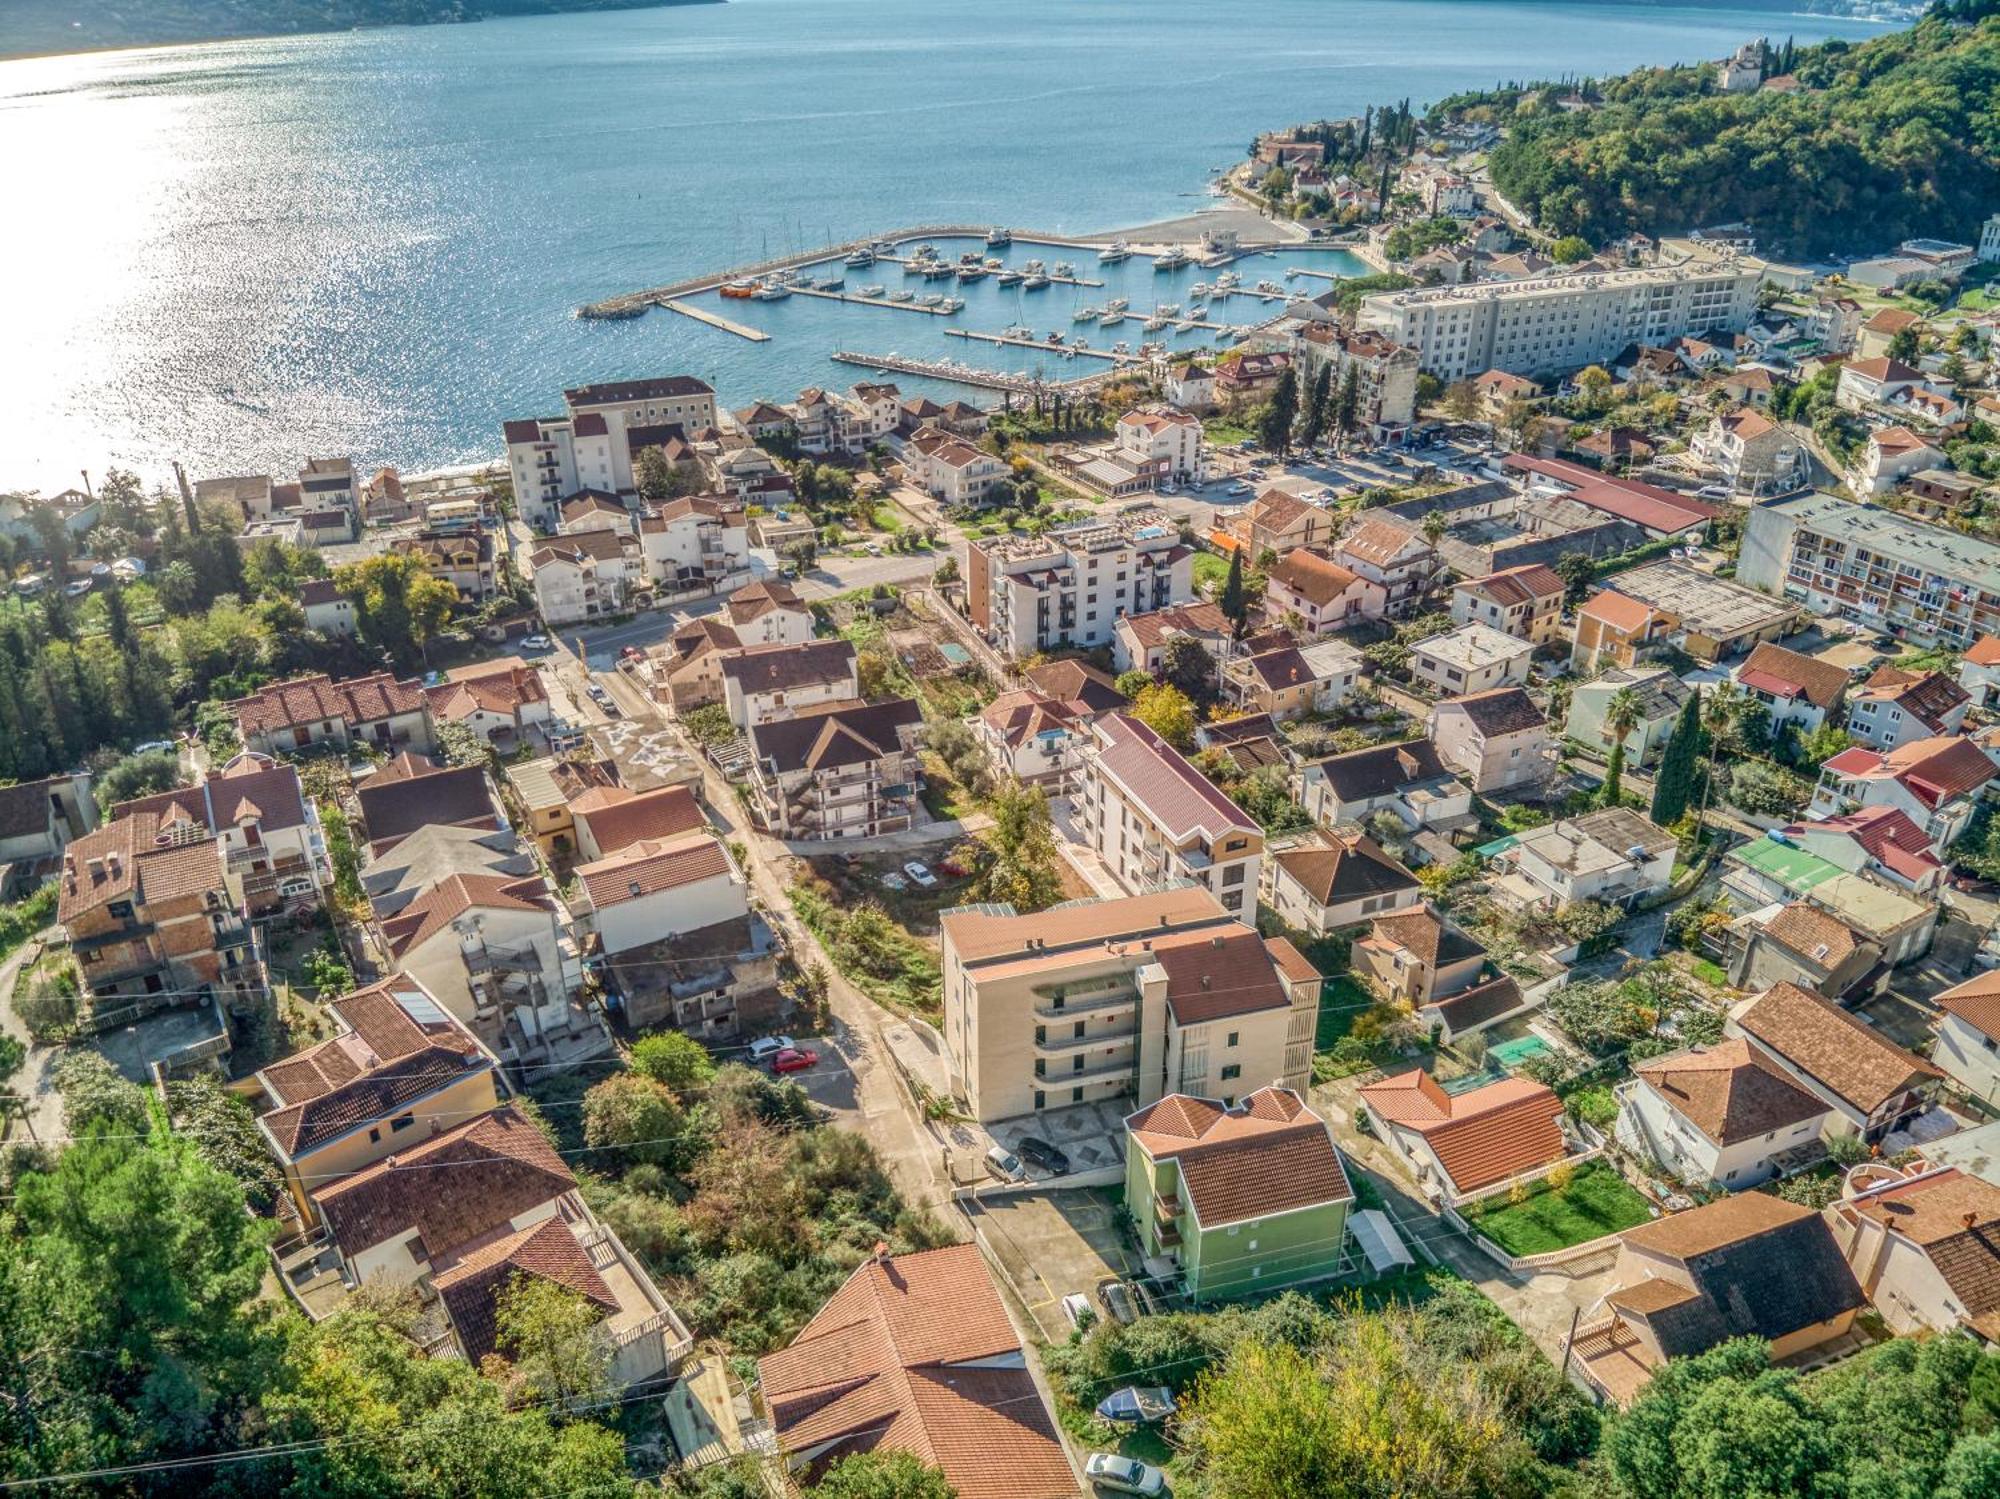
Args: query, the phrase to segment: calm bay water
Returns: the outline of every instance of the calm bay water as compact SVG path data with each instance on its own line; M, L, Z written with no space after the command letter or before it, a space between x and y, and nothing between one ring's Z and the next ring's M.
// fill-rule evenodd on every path
M794 299L740 314L777 335L757 346L660 311L624 324L572 320L579 302L904 223L966 221L1086 233L1194 212L1210 167L1237 159L1258 129L1408 96L1415 103L1495 81L1717 56L1755 34L1865 37L1869 24L1732 8L1479 0L1016 0L986 6L919 0L735 0L733 4L354 33L0 63L0 160L6 161L13 231L0 251L0 487L59 488L115 462L161 479L175 457L196 473L294 468L308 451L421 468L494 454L502 417L559 409L564 384L652 373L698 372L732 405L860 376L825 359L834 346L933 353L1017 369L1025 359L944 339L935 320ZM956 322L994 331L1016 319L1069 332L1074 293L1054 287L1034 306L988 288ZM1105 292L1149 307L1156 287L1142 261ZM1252 283L1287 263L1257 259L1239 268ZM1090 341L1146 337L1133 320ZM903 284L890 267L848 279Z

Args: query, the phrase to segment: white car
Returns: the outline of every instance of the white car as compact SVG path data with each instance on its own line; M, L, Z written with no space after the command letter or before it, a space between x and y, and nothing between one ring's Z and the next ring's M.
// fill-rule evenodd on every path
M1154 1496L1164 1493L1165 1475L1158 1469L1134 1459L1107 1453L1092 1453L1086 1461L1085 1478L1095 1487L1133 1495Z
M1086 1295L1079 1293L1072 1293L1061 1297L1061 1306L1066 1319L1072 1328L1085 1330L1099 1317Z
M753 1064L762 1065L766 1063L780 1051L797 1049L793 1038L783 1035L756 1038L748 1046L750 1058Z
M520 643L522 649L530 651L545 651L552 648L553 643L550 637L544 634L536 633L524 637Z
M921 889L931 889L937 887L939 881L923 862L912 859L903 866L904 873Z

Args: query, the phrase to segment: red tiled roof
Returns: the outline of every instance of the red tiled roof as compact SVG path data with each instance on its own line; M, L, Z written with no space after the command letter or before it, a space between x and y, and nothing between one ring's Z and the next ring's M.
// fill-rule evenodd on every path
M455 874L426 891L381 924L391 954L399 958L424 944L468 910L489 909L525 911L550 909L545 886L539 877L474 874Z
M1176 1093L1126 1120L1133 1137L1153 1160L1177 1160L1182 1182L1201 1228L1210 1229L1327 1203L1350 1200L1354 1195L1326 1125L1290 1090L1266 1086L1240 1101L1234 1109ZM1159 1128L1149 1123L1157 1115Z
M1567 1149L1557 1121L1563 1113L1561 1102L1547 1086L1520 1078L1502 1079L1457 1095L1447 1095L1430 1076L1418 1069L1360 1089L1362 1099L1383 1119L1421 1135L1460 1192L1475 1191L1563 1157Z
M1751 1001L1736 1017L1736 1024L1753 1039L1859 1112L1866 1115L1903 1090L1944 1075L1938 1068L1897 1046L1858 1019L1812 991L1791 983L1779 983Z
M1587 506L1665 535L1700 526L1717 515L1715 507L1656 486L1632 480L1614 479L1572 463L1511 454L1503 459L1503 467L1514 472L1532 473L1554 480L1568 488L1569 497Z
M399 681L386 672L337 682L325 675L297 678L271 685L227 704L245 737L335 719L344 720L350 727L423 710L422 686L415 680Z
M1758 687L1777 696L1792 698L1802 697L1819 708L1830 709L1846 689L1848 680L1845 670L1835 664L1804 655L1770 642L1759 642L1738 669L1738 682Z
M1987 971L1978 974L1937 996L1935 1002L1938 1008L1963 1020L1988 1038L2000 1041L2000 971Z
M1871 700L1894 704L1914 717L1935 735L1944 729L1949 715L1970 701L1969 694L1952 679L1937 671L1912 672L1885 665L1876 671L1855 694L1856 700Z
M592 1264L570 1224L558 1213L469 1253L456 1263L434 1275L431 1283L450 1319L466 1359L476 1365L498 1346L497 1299L518 1274L549 1281L576 1293L606 1313L618 1311L618 1300Z
M1256 822L1144 723L1125 714L1111 714L1098 721L1095 729L1100 739L1099 766L1114 777L1176 842L1199 835L1212 842L1230 833L1260 834Z
M704 833L676 841L643 841L632 844L614 856L577 867L576 872L595 910L732 874L732 864L721 841L711 834Z
M1645 629L1656 616L1656 611L1649 605L1611 589L1605 589L1590 597L1582 607L1580 612L1603 622L1624 635L1634 635Z
M571 803L573 815L586 823L601 859L640 841L671 839L705 826L704 816L693 793L684 786L670 786L633 794L621 787L593 787Z

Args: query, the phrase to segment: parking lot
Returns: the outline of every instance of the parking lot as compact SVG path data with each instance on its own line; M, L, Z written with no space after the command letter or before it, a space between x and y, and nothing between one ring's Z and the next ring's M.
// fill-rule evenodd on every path
M1088 1296L1096 1309L1095 1287L1106 1276L1128 1277L1139 1268L1136 1256L1126 1248L1116 1220L1117 1200L1113 1192L1097 1189L1072 1190L1023 1192L971 1199L964 1206L982 1240L1001 1263L1008 1280L1046 1338L1060 1343L1071 1331L1060 1302L1071 1292Z

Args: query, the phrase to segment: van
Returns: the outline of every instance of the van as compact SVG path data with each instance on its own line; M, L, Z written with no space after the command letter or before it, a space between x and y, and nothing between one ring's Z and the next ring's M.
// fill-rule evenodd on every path
M1023 1179L1026 1173L1018 1157L996 1143L985 1152L985 1164L989 1172L1003 1181L1017 1182Z

